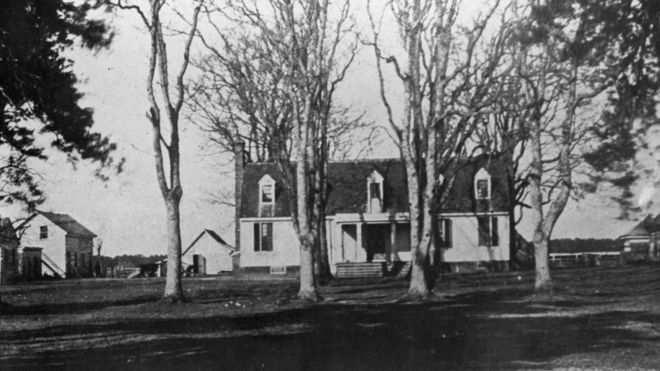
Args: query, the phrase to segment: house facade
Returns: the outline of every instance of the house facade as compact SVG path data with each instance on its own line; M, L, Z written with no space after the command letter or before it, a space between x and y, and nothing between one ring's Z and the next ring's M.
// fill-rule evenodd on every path
M328 201L326 211L326 239L332 273L342 264L372 262L393 263L411 261L410 228L405 170L402 160L394 159L331 162L328 166ZM434 222L440 249L436 255L446 268L454 271L471 270L481 265L496 270L508 269L510 257L508 199L507 183L500 163L485 158L473 163L465 163L456 174L445 207L436 213ZM275 163L252 163L247 165L237 164L237 184L241 185L240 194L237 200L237 239L240 250L239 266L242 271L278 272L297 270L299 265L299 245L291 220L289 193Z
M26 253L35 249L41 249L41 273L57 277L70 278L93 277L93 241L96 235L69 215L40 211L36 211L23 225L24 230L21 239L21 247Z

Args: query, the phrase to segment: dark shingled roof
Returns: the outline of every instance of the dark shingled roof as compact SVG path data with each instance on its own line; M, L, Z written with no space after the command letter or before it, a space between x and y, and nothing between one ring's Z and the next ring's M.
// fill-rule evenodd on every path
M651 215L649 215L634 227L628 232L618 237L623 239L637 237L647 237L650 233L660 231L660 213L654 217Z
M77 236L86 237L95 237L96 235L84 226L78 222L70 216L66 214L60 214L48 212L40 211L36 211L61 228L69 234Z
M384 213L408 212L407 188L404 164L400 159L375 159L353 161L329 162L328 169L329 196L326 214L331 215L339 213L358 213L365 212L367 208L367 178L376 170L384 179L383 185ZM446 205L441 212L460 212L507 211L508 207L507 196L508 194L504 168L500 161L482 158L462 165L457 174ZM241 203L241 217L258 217L259 198L259 181L266 173L276 181L275 194L275 204L273 216L278 217L290 216L289 193L285 187L282 175L274 163L250 163L244 167L243 189ZM487 168L492 180L492 192L490 201L474 200L474 176L481 167Z
M653 216L649 215L634 227L628 232L619 238L641 237L648 236L649 232L648 228L651 224L653 220Z
M506 168L504 162L498 159L489 159L486 157L481 157L462 164L457 172L446 203L441 212L474 212L497 211L508 211L509 207L508 196L508 188L506 176ZM481 168L485 168L491 177L491 196L490 200L477 200L475 196L474 178L476 174Z
M652 218L650 216L646 219L649 219L647 223L644 226L647 232L656 232L660 231L660 214L659 214Z

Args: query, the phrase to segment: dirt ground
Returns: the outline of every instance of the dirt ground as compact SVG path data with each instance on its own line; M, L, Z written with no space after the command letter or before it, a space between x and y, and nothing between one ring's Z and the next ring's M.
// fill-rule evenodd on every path
M0 286L3 308L0 317L0 369L143 370L424 370L453 369L659 369L660 363L660 266L641 266L555 270L556 294L550 301L532 297L532 273L471 274L446 276L437 286L433 298L424 304L400 301L406 290L406 281L384 279L362 280L337 280L322 289L323 303L304 305L295 302L296 280L270 277L249 277L238 279L227 277L185 279L184 287L192 303L168 305L157 302L165 284L161 279L113 280L72 280Z

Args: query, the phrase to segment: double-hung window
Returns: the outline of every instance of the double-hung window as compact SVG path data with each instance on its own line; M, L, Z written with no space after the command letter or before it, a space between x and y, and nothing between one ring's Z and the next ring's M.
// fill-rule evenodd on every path
M253 229L254 235L254 252L267 251L273 251L273 223L254 223Z
M491 176L486 170L482 168L477 173L475 176L474 185L475 198L478 200L489 200L491 197Z
M487 216L482 217L478 217L478 237L480 246L499 246L498 221L497 217Z

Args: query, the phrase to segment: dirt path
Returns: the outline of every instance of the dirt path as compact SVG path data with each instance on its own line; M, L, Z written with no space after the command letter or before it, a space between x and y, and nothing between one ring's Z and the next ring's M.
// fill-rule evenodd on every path
M132 281L114 282L103 292L98 281L51 287L17 286L2 292L4 298L13 295L15 301L10 313L2 316L0 327L0 363L2 369L153 369L310 370L543 369L568 368L617 369L656 369L660 362L660 278L660 268L642 266L560 271L555 273L558 289L557 299L550 302L529 302L530 281L528 276L515 274L454 276L440 283L433 300L424 304L398 303L397 299L405 292L405 281L339 281L324 289L325 303L305 307L285 300L295 293L295 281L233 280L190 280L185 284L195 303L168 307L156 303L162 284L154 281Z

